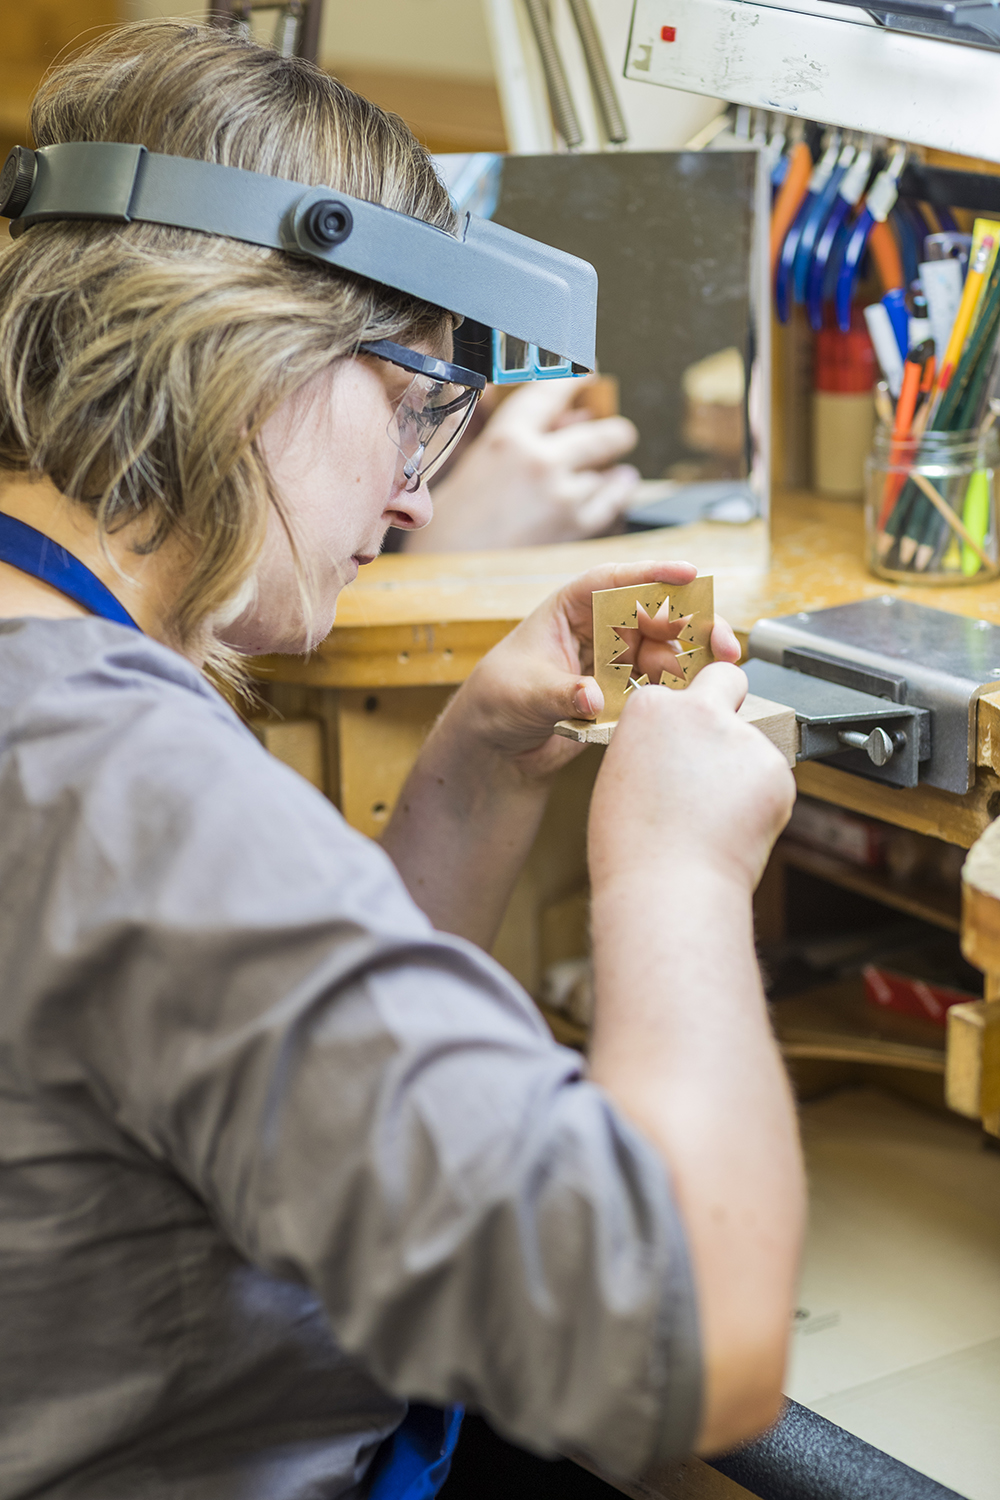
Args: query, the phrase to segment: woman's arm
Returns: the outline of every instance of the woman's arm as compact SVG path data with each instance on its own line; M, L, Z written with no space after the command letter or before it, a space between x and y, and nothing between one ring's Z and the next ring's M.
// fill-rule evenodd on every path
M592 595L595 590L658 581L686 584L696 575L691 564L641 563L605 566L586 573L545 602L479 663L434 727L404 787L382 841L416 901L439 929L462 935L490 949L517 878L539 826L554 773L580 753L580 746L551 732L561 717L594 717L604 702L592 671ZM639 621L645 635L636 670L656 678L673 655L662 639L671 631L656 619ZM719 659L736 660L740 649L728 626L720 622L713 633L713 649Z
M793 1104L766 1013L754 946L751 898L773 841L791 810L795 785L783 759L757 730L736 718L747 682L733 667L709 666L683 694L652 687L630 697L598 778L589 818L596 998L590 1075L657 1148L673 1183L687 1233L698 1294L705 1382L700 1448L717 1452L766 1427L779 1409L804 1211L804 1193ZM590 590L641 580L607 570L542 608L482 661L438 724L405 789L386 841L411 891L437 924L488 945L542 814L550 772L576 752L568 741L545 737L534 750L515 753L530 727L596 708L596 682L566 669L587 666L584 617L590 615ZM715 654L736 655L726 627L715 628ZM656 672L656 660L644 655L640 669Z
M596 784L589 826L596 1007L590 1074L657 1147L669 1169L687 1233L698 1294L705 1385L699 1449L716 1453L759 1431L778 1416L804 1213L804 1192L792 1098L767 1016L754 946L751 898L774 839L788 817L795 793L791 773L764 736L735 717L747 687L742 673L722 665L707 668L684 694L650 688L628 703Z

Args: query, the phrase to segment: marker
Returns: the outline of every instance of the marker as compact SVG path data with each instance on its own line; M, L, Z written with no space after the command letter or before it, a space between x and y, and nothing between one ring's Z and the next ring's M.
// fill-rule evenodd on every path
M921 263L919 269L921 282L927 302L931 329L937 349L943 351L947 347L961 300L964 275L963 266L957 259L932 260Z
M981 549L984 544L989 525L990 499L990 476L987 470L975 470L971 476L964 503L962 519L965 526ZM980 558L968 543L963 543L961 554L961 571L965 577L973 576L980 568Z
M882 304L888 315L898 347L901 358L905 358L909 347L909 311L906 306L906 291L902 288L895 288L886 292L882 299Z
M901 389L903 377L903 356L900 351L888 312L885 306L881 302L865 307L864 312L867 328L881 369L892 396L897 399Z

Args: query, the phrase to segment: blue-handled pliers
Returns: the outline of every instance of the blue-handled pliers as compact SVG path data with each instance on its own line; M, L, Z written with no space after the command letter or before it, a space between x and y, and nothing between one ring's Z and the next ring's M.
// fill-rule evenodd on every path
M842 178L828 218L811 257L806 285L806 306L811 327L817 331L823 327L823 307L828 267L843 234L849 217L861 199L868 184L872 158L872 139L869 135L865 140L852 165Z
M840 183L857 156L857 148L853 140L847 140L842 147L836 164L825 186L818 195L805 222L794 257L793 278L793 296L796 303L804 303L806 296L807 280L814 247L835 202Z
M864 207L849 230L843 255L837 270L835 297L835 308L838 327L845 333L850 330L854 291L870 235L875 223L884 223L898 199L898 182L907 158L907 149L898 145L890 161L876 177L866 195Z
M775 276L775 308L780 321L785 324L790 317L793 294L793 274L796 255L807 219L836 167L841 148L841 135L839 129L828 132L826 148L813 169L806 195L784 239Z

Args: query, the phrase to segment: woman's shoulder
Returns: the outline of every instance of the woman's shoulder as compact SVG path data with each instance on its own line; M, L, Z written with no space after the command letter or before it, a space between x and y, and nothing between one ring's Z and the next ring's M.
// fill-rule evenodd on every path
M238 720L226 703L182 656L139 632L95 617L80 619L23 618L0 620L0 712L4 726L42 712L62 709L68 718L89 703L109 717L126 718L144 702L164 701L211 714L221 722Z
M425 928L383 850L348 826L322 793L268 753L219 693L183 657L129 629L98 620L0 622L0 822L6 834L0 853L0 886L19 864L18 852L41 843L59 851L60 868L74 871L73 890L98 898L97 886L147 893L183 890L219 907L234 903L274 912L277 905L313 906L318 891L330 902L385 910L415 930Z
M203 815L207 800L221 796L233 816L268 821L268 810L282 805L286 820L303 803L306 823L340 822L331 804L311 786L267 754L223 696L181 655L133 630L98 619L48 620L0 620L0 794L18 795L4 766L22 792L29 781L33 807L61 805L69 791L71 804L82 810L100 803L102 816L142 807L144 819L161 819L177 830L180 811Z

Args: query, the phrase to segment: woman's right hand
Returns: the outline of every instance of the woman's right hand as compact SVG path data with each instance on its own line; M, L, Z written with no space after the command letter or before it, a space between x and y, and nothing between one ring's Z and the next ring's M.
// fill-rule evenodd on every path
M711 866L716 874L741 881L751 893L759 880L773 844L791 814L796 785L783 756L758 729L736 717L747 690L745 675L734 665L715 663L703 669L686 690L651 687L630 692L597 780L591 807L589 836L591 879L595 888L620 873L653 872L666 860L674 870L685 861Z

